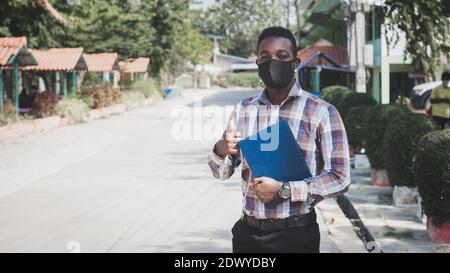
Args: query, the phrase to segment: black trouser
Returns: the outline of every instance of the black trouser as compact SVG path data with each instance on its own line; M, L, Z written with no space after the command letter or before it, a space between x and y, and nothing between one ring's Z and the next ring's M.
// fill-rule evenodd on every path
M262 231L256 228L248 226L240 220L238 220L232 230L233 238L232 240L234 253L302 253L319 253L320 241L320 231L317 223L313 223L307 226L289 228L283 230L271 232Z
M444 129L446 124L449 122L449 119L447 118L435 116L433 116L434 121L438 124L440 129Z

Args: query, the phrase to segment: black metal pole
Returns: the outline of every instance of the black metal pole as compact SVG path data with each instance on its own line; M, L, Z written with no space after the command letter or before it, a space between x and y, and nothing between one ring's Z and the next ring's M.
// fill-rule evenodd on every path
M346 217L349 219L353 226L353 228L356 234L362 241L366 250L369 252L379 253L383 253L381 248L364 224L360 218L359 215L349 199L344 195L340 195L336 197L336 201Z

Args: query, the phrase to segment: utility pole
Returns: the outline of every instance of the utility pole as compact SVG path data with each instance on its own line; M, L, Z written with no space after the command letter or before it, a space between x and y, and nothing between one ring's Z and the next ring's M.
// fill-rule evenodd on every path
M362 93L366 93L366 77L364 57L365 39L365 17L363 4L364 5L362 0L356 0L355 5L355 9L356 13L355 18L355 25L356 29L355 33L356 45L356 91Z
M347 21L347 45L349 62L349 66L356 68L355 85L356 92L366 93L366 82L365 53L365 12L368 11L369 7L365 0L347 0L344 11Z
M213 74L213 79L217 79L219 73L219 69L217 59L217 55L221 54L220 53L220 50L219 41L224 39L226 37L211 34L207 34L206 36L214 41L213 56L213 65L214 69ZM195 70L194 73L195 75Z

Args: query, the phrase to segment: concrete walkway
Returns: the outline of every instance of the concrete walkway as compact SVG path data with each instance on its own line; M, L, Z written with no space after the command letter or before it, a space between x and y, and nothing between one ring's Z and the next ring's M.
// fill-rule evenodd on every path
M205 92L186 92L184 97L128 112L122 115L27 136L0 146L0 252L227 252L231 252L231 228L240 215L241 207L240 177L236 173L229 181L221 182L213 179L206 164L207 155L213 144L214 140L174 140L171 134L171 127L177 119L171 116L172 110L180 105L192 106L193 96L204 96L206 107L233 105L242 98L255 93L255 91L216 91ZM323 218L319 217L322 234L322 252L335 252L344 251L336 243Z
M370 184L370 169L352 169L352 185L347 195L355 207L364 223L379 244L384 252L399 253L420 253L443 252L450 253L450 245L431 242L426 233L426 226L421 220L416 217L416 208L401 208L393 206L391 187L376 187Z

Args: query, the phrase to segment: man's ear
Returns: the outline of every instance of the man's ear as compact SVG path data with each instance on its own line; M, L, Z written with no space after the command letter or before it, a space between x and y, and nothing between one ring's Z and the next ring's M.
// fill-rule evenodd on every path
M301 64L301 59L298 57L295 58L296 67Z
M294 60L294 64L293 62L294 66L294 70L298 68L297 67L300 65L301 61L300 58L296 57Z

